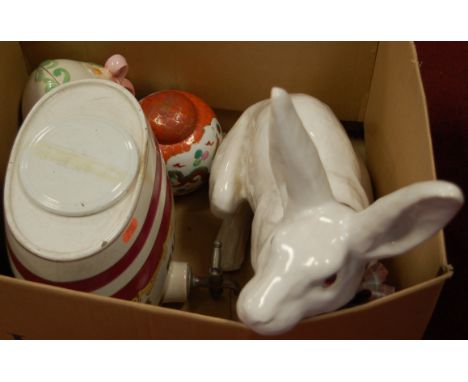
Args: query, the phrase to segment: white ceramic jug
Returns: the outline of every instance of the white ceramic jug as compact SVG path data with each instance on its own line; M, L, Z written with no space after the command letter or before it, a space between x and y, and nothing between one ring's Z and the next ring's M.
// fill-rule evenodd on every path
M4 199L6 230L10 263L16 277L66 288L108 296L158 304L166 296L168 301L185 299L188 294L187 265L171 264L174 242L174 225L173 198L162 155L137 100L130 93L111 81L88 79L68 83L49 92L33 107L20 129L11 153L6 175Z

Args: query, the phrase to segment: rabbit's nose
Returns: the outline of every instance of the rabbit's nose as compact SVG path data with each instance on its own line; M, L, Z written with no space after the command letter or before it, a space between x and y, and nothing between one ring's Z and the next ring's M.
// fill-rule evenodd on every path
M273 320L275 316L274 312L271 311L271 309L267 309L258 299L250 297L242 296L242 291L237 304L237 313L240 320L250 327L255 327L264 326L270 324Z
M273 321L273 315L268 315L261 311L255 308L247 308L242 305L238 305L237 313L241 321L245 323L248 327L255 328L266 326Z

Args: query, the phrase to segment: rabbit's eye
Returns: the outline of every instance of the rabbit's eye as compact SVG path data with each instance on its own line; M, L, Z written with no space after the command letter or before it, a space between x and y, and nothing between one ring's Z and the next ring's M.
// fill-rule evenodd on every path
M323 283L323 287L328 287L334 284L337 278L337 274L336 273L325 279L325 281Z

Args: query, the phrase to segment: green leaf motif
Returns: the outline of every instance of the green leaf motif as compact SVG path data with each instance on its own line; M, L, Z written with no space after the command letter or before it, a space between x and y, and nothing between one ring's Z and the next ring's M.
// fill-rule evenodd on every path
M62 84L70 81L70 74L66 69L62 68L58 68L53 71L53 74L55 78L59 77L62 75L63 75L63 79Z
M49 92L49 91L58 86L58 84L54 81L51 78L50 80L45 82L45 93Z
M46 69L50 69L53 68L58 65L58 62L54 60L44 60L40 65L40 67L42 67Z
M36 82L42 81L46 78L48 78L45 75L45 70L41 68L39 68L35 71L35 75L34 78Z
M203 150L198 149L195 153L195 158L198 159L201 157L203 152L201 151Z
M62 68L57 68L52 71L53 77L51 77L49 73L45 68L50 69L54 67L58 64L56 61L48 60L42 63L40 67L36 71L34 76L35 82L42 82L44 85L44 92L46 93L61 84L69 82L71 78L70 73L66 69ZM60 84L59 79L62 76L62 81Z
M54 88L60 84L53 78L49 77L47 72L43 69L42 68L38 68L35 73L35 74L34 78L36 82L42 82L44 85L44 92L46 93L53 89Z

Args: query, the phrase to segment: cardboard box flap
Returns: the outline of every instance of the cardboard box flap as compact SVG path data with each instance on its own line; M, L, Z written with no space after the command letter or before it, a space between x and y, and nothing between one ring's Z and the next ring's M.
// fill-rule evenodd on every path
M0 183L2 186L2 194L7 161L17 132L20 119L20 109L22 92L27 79L27 73L21 49L19 43L13 42L0 42L0 49L2 57L0 61L0 70L2 74L2 78L0 96L0 124L1 128L0 151Z
M436 179L427 107L418 65L419 65L414 44L400 42L398 43L380 43L373 76L368 105L364 122L367 159L367 163L373 182L374 191L379 197L410 184L420 181ZM400 287L408 287L430 279L439 274L440 269L447 264L443 235L440 231L434 237L403 256L397 257L388 262L392 274L397 276L393 281Z
M93 295L0 276L0 306L7 306L11 308L8 315L0 315L0 338L35 339L192 339L249 339L266 338L257 334L238 322L165 308ZM287 339L339 339L390 338L411 339L420 338L429 319L445 279L450 276L450 272L435 279L397 294L363 305L330 313L306 320L289 332L279 336L267 338Z
M104 64L105 60L114 53L120 53L126 57L130 67L129 77L135 85L139 98L155 91L173 88L182 89L193 92L207 101L212 107L231 110L242 110L254 103L269 97L271 87L275 85L284 87L290 92L305 92L313 95L330 105L340 119L362 121L364 114L377 48L377 42L333 42L329 43L317 42L22 42L21 46L30 64L30 71L46 59L59 58L67 58Z

